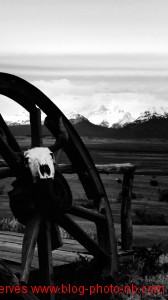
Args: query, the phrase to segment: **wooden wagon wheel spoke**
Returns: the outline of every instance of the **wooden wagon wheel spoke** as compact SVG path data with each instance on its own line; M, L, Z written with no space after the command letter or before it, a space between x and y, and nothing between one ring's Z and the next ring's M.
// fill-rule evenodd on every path
M38 248L39 264L39 268L41 275L42 281L42 285L49 286L53 286L54 284L54 276L53 269L52 256L52 252L51 233L50 235L51 229L51 225L49 221L43 221L41 226L38 238ZM55 294L49 294L49 293L44 296L43 294L43 298L46 300L55 300Z
M82 184L88 200L94 200L94 207L96 211L86 210L79 206L72 205L69 209L69 213L73 215L79 215L82 217L95 222L97 229L98 245L91 241L88 235L83 232L71 218L67 216L64 210L61 213L63 214L61 219L58 218L57 222L69 231L80 242L90 251L96 256L97 250L100 256L106 261L105 257L109 257L108 266L105 262L101 269L105 276L111 276L116 279L117 265L117 249L115 237L115 233L113 219L111 210L103 184L91 157L88 152L85 146L73 127L65 116L51 100L35 87L24 80L10 74L0 73L0 93L15 100L17 102L30 112L30 116L32 136L32 147L42 147L41 136L41 125L39 108L48 116L46 117L45 124L57 141L49 150L56 151L62 148L70 160L73 168L77 174ZM52 245L51 238L49 234L49 227L46 227L46 253L46 261L49 260ZM16 162L12 165L9 159L7 161L10 168L15 172ZM50 280L49 278L52 272L51 269L47 271L47 276L46 280ZM42 265L42 259L40 259L40 268Z
M62 149L66 147L68 142L68 133L64 125L63 118L61 117L63 116L59 117L56 123L56 124L48 117L45 118L45 122L44 123L45 125L50 131L55 137L56 135L56 140L55 144L49 147L52 152L54 152ZM56 128L56 132L55 130Z
M63 149L66 145L68 141L68 134L62 120L62 117L60 117L58 121L57 130L57 136L55 144L51 146L49 146L49 149L54 153L55 159L55 166L57 169L60 160ZM54 135L54 125L52 121L47 117L46 117L44 122L45 126L49 129L52 134Z
M65 214L57 216L58 224L71 234L72 238L73 237L81 243L89 252L91 254L103 261L107 261L109 257L108 256L108 255L101 246L100 246L95 242L73 221L67 214Z
M62 149L59 149L55 154L55 167L58 168L58 166L62 153Z
M34 218L29 221L26 227L23 241L22 250L21 273L20 280L22 284L28 284L28 281L30 269L32 261L35 248L39 232L41 219L40 215L36 215Z

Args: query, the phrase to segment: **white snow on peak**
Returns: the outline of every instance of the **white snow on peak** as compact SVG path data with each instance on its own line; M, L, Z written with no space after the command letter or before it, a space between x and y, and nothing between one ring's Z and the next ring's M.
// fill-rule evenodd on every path
M70 120L71 120L72 125L73 124L76 124L83 121L83 120L87 120L84 116L79 113L75 111L71 112L67 114L66 113L66 117Z
M73 111L71 112L66 114L66 117L69 119L75 119L80 118L84 118L84 116L82 116L79 112Z
M108 107L101 105L101 106L96 109L97 110L92 111L88 114L86 116L91 123L95 124L108 127L112 127L112 126L120 121L123 126L125 121L126 122L127 122L128 116L129 113L125 112L124 109L123 109L116 105ZM131 119L131 114L130 117Z
M149 108L144 112L140 113L140 116L135 120L138 121L146 121L154 117L167 117L168 115L168 107L156 107L154 106Z
M23 111L19 113L12 115L3 116L3 117L7 124L8 125L12 126L13 125L29 125L30 123L30 119L29 112L25 110L26 111ZM42 123L43 123L45 116L46 115L42 113L41 116Z
M93 110L88 110L89 112L84 114L78 111L73 111L66 114L66 116L71 122L74 125L83 121L89 120L92 124L100 125L106 127L113 127L115 128L122 127L126 124L131 123L135 121L141 122L146 121L154 117L168 117L168 107L157 107L153 106L148 108L143 112L140 113L138 118L133 116L130 112L126 111L122 108L115 104L111 104L108 106L102 105ZM26 125L30 124L29 113L25 110L20 113L14 115L4 116L3 117L8 125ZM43 123L45 116L46 115L42 112L41 118Z
M112 125L113 128L117 128L122 127L127 124L130 123L131 123L136 119L134 118L133 118L131 114L128 112L126 112L122 118L115 124Z
M4 118L8 126L9 125L25 125L30 124L29 115L30 114L26 111L22 111L21 113L17 113L13 115L5 116Z

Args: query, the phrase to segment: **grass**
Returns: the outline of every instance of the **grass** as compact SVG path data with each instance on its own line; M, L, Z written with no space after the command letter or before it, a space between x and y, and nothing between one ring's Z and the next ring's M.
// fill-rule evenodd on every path
M140 293L135 295L134 293L130 293L129 299L138 299L136 300L145 299L164 299L162 292L159 296L156 291L152 293L148 293L147 290L149 286L155 287L156 286L160 286L162 291L164 291L165 295L168 291L168 264L160 260L163 258L163 252L160 245L153 245L152 249L148 249L144 248L137 251L135 255L134 260L128 264L124 264L120 265L120 285L131 287L133 283L138 288ZM142 294L142 286L145 286L146 293ZM128 295L123 295L123 299L127 299Z
M4 218L0 219L0 231L9 231L13 232L24 233L25 231L25 226L20 223L13 217L11 218ZM59 226L60 230L61 238L66 239L74 239L67 231L60 227ZM89 227L86 231L86 232L93 240L97 241L97 234L94 232L93 232L91 228L89 230Z
M15 232L24 233L24 229L25 227L21 224L14 218L2 218L0 221L0 230L3 231L10 231Z
M92 138L88 138L84 137L83 141L88 149L95 163L125 163L129 162L137 165L137 171L152 171L159 172L164 170L168 172L168 155L167 157L168 149L168 140L158 139L124 140L111 139L105 138L106 139ZM22 148L27 149L31 144L30 137L17 137L19 143ZM43 142L46 147L54 143L54 139L50 137L44 137ZM66 157L63 152L60 163L64 163L68 162Z
M138 225L134 225L133 233L136 244L144 241L144 245L151 245L152 241L156 242L159 238L165 242L165 236L167 231L166 226L158 226L158 229L153 226L145 227L147 231L147 235L146 234L143 229L143 222L138 222L137 223L136 211L141 211L145 210L146 214L152 215L156 215L158 213L163 216L164 219L168 220L168 203L162 202L158 202L160 193L160 190L166 189L168 180L168 176L156 176L159 184L158 186L151 186L150 183L152 176L146 175L145 176L139 175L135 175L133 189L133 193L137 196L132 201L132 212L133 224L141 224L142 228L140 241L138 233L137 226ZM114 221L116 224L116 232L117 238L120 238L120 217L121 203L117 203L117 199L123 185L119 183L115 180L119 178L122 180L123 176L122 174L113 174L111 175L101 175L102 180L106 189L113 215ZM91 204L87 199L83 188L76 174L66 174L65 176L70 186L73 196L74 202L83 206L87 207ZM6 178L1 180L1 184L4 185L4 195L0 195L0 219L13 217L10 208L9 203L9 199L7 193L11 188L11 184L14 179L12 178ZM95 235L95 227L93 223L88 222L84 220L80 220L74 217L74 218L85 230L91 234ZM157 230L157 237L155 234L155 230ZM147 241L146 236L148 236L148 240Z
M3 231L9 231L13 232L24 233L25 229L25 226L20 223L13 217L11 218L2 218L0 221L0 230ZM62 228L60 228L61 236L63 238L73 239L71 235Z
M138 248L144 246L144 253L137 252L137 256L132 263L120 265L119 284L130 284L134 283L139 286L160 284L165 286L166 291L168 292L168 263L166 254L168 251L167 226L156 226L156 222L144 226L145 220L149 220L149 216L153 216L155 222L156 213L161 215L163 220L168 220L168 203L163 202L159 202L160 193L167 188L168 176L158 176L157 172L168 171L168 158L167 154L168 148L168 141L159 140L128 141L89 139L85 138L84 141L89 149L95 163L122 163L131 162L137 166L137 171L152 172L155 178L151 175L135 175L133 188L133 192L135 196L132 202L133 232L133 246ZM79 259L72 267L66 266L62 269L56 271L55 278L61 282L69 282L79 284L83 281L85 285L93 283L98 283L98 273L99 275L98 265L93 262L89 262L80 256ZM124 176L117 174L110 175L101 175L110 203L114 217L115 225L116 238L120 239L121 235L120 222L120 208L121 204L116 200L122 187L121 182ZM24 229L12 216L9 205L9 200L6 193L11 189L11 184L13 178L1 179L1 186L4 186L3 195L0 195L0 229L5 230L22 232ZM88 207L89 204L82 186L75 174L69 174L65 176L70 186L75 203ZM96 232L94 224L88 222L74 217L75 221L94 239L96 239ZM149 267L152 259L152 250L148 249L161 243L163 253L152 262L152 268ZM124 299L135 299L139 300L144 298L151 299L145 295L130 295L130 297L122 295ZM68 233L61 229L61 236L64 238L72 238ZM136 224L137 220L136 212L140 212L141 216L140 225ZM27 140L22 137L20 141L23 147L27 147ZM53 139L45 139L46 145L53 144ZM67 162L67 158L62 154L60 162ZM79 295L75 298L68 295L66 299L79 299ZM157 181L157 184L151 185L151 180ZM167 299L158 297L154 299ZM85 296L81 299L87 299Z
M167 299L161 294L156 294L152 295L149 293L141 294L129 293L129 288L131 288L132 284L137 287L141 291L142 286L146 286L146 291L149 286L160 286L162 292L163 288L164 288L165 295L168 291L168 264L161 259L163 255L159 245L149 249L137 250L136 255L133 261L129 263L124 263L120 264L119 268L118 279L117 285L122 288L127 287L127 294L122 293L124 292L119 293L119 299L126 300L130 299L135 300L140 300L144 299L147 300L152 299L163 300ZM101 271L100 264L94 259L90 261L84 257L80 256L76 262L69 265L65 265L54 269L54 276L56 284L61 287L62 283L65 286L69 285L72 286L85 286L85 291L81 288L77 293L71 294L73 293L64 294L63 299L77 299L82 298L83 300L94 299L107 299L106 294L102 291L107 290L107 286L111 285L115 286L116 284L111 277L106 278L106 279L101 276ZM102 294L98 294L91 297L88 294L87 288L91 286L95 287L97 285L101 286ZM37 272L31 275L31 285L37 284L37 279L39 274L37 270Z

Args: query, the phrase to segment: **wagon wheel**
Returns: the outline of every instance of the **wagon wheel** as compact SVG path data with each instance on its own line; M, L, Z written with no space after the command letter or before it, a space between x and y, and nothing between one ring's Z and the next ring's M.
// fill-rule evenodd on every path
M55 214L55 223L58 245L60 240L57 224L62 227L81 244L96 258L102 263L102 275L109 277L110 275L115 281L117 272L117 250L114 226L111 210L105 190L99 175L91 158L85 146L69 121L54 103L50 99L34 86L19 77L4 73L0 73L0 93L12 99L24 107L30 114L32 147L42 146L41 131L40 114L39 109L43 111L47 116L45 124L57 140L59 140L59 123L61 119L68 137L63 144L63 149L67 155L84 188L88 200L92 200L94 204L94 211L73 204L66 210L61 210ZM21 279L27 284L33 253L37 239L38 243L39 266L44 277L46 285L52 285L53 281L52 260L52 244L50 232L51 221L46 220L41 223L41 217L38 212L27 224L22 250L22 270ZM6 134L8 146L0 136L0 152L6 161L10 169L19 181L25 180L26 181L29 177L22 159L19 154L21 150L13 136L12 136L2 118L0 119L0 126ZM91 221L95 223L97 230L98 244L91 239L76 223L69 215L69 214L78 216ZM49 299L54 299L52 295L48 295Z

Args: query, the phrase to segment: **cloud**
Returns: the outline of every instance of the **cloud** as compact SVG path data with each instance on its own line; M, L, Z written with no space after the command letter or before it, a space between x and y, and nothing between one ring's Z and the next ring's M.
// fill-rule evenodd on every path
M76 81L72 79L64 79L45 81L46 80L34 81L33 84L42 90L63 112L68 113L71 111L75 111L87 115L90 110L96 109L103 104L109 108L117 105L121 107L125 110L131 112L133 115L138 116L140 112L145 110L151 106L167 106L166 97L168 95L167 78L162 79L153 77L145 77L141 78L137 77L133 78L109 78L95 78L91 81L87 78Z
M74 83L74 81L68 79L62 78L64 79L50 80L37 80L32 82L33 84L34 85L43 91L47 95L52 98L58 95L64 94L67 95L86 95L94 92L94 83L93 85L86 83L87 84L80 82Z
M30 82L47 95L66 115L73 111L78 112L86 116L87 116L89 112L99 108L102 104L109 109L117 105L126 111L129 111L133 116L138 117L139 113L142 112L152 106L161 107L159 106L167 107L167 96L168 94L167 77L147 77L120 77L115 76L111 77L98 76L94 77L85 76L81 77L62 78L49 80L35 80ZM0 109L2 114L7 115L11 115L23 111L23 108L8 98L0 96Z

